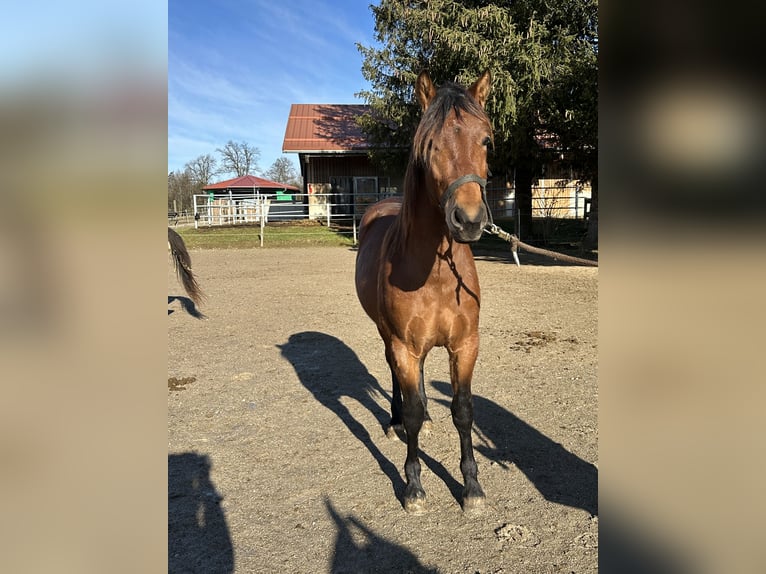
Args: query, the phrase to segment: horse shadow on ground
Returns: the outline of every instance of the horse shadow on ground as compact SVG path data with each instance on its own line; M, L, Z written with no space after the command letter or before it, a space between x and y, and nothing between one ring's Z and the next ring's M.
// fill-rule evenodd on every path
M583 509L593 515L598 515L598 472L596 467L573 454L504 408L490 400L473 394L474 410L474 428L479 440L474 442L474 449L487 458L507 468L510 463L520 469L547 501ZM451 384L434 380L431 385L442 395L452 397ZM436 397L436 401L449 407L451 401Z
M355 419L340 399L346 397L355 400L374 415L381 427L381 434L390 421L390 412L379 405L375 397L382 397L389 406L391 397L370 373L351 348L335 337L319 332L310 332L291 334L287 343L278 346L282 354L293 366L301 382L319 402L339 417L352 433L368 450L391 482L395 494L401 502L406 485L397 467L378 448L367 429ZM441 463L431 457L420 448L420 458L434 474L443 480L456 500L461 502L462 486Z
M331 501L325 497L324 502L328 513L335 523L337 530L337 535L334 548L332 565L329 571L335 574L354 574L358 572L398 573L405 572L416 574L438 574L438 570L423 566L411 551L379 536L352 515L342 516L333 506Z
M197 319L206 319L206 316L198 310L194 302L190 298L183 296L168 296L168 305L175 301L179 301L183 310L188 314ZM168 309L168 315L172 314L175 311L172 309Z
M622 574L688 574L703 570L698 555L694 557L689 554L689 550L674 543L671 537L660 533L663 529L655 529L643 519L636 521L630 517L630 512L620 506L619 500L607 500L605 504L609 510L608 524L601 524L598 541L599 569L604 572L618 572Z
M220 503L222 498L210 480L210 459L206 456L191 452L168 455L168 573L202 572L213 574L227 574L234 571L234 552L228 526Z

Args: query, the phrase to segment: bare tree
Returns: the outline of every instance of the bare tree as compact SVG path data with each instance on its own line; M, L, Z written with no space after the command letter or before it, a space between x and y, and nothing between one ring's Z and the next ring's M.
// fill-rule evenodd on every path
M238 177L247 175L252 171L260 171L258 164L260 157L260 150L252 146L246 142L235 142L230 139L223 148L217 148L216 151L220 153L222 157L222 173L234 173Z
M185 165L185 171L189 172L194 182L201 187L209 184L214 176L218 173L216 158L210 154L206 154L198 157Z
M288 157L282 156L276 160L269 169L265 172L265 176L271 180L280 183L302 187L301 177L293 163Z
M168 173L168 210L189 211L192 209L192 195L196 193L197 187L189 170L182 171L178 170Z

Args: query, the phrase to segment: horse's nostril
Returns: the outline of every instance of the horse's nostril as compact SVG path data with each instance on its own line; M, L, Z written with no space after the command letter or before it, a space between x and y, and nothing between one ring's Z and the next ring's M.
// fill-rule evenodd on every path
M479 211L474 217L470 217L465 211L458 207L453 210L452 217L452 223L461 228L472 228L481 224L484 217L484 211Z
M456 208L452 212L451 216L453 224L458 228L462 228L465 220L464 215L460 209Z

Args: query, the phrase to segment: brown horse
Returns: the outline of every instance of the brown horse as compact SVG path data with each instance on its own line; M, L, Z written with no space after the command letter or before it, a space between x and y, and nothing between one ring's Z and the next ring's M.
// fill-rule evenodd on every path
M402 501L407 512L424 512L426 496L421 484L417 439L425 420L430 423L423 380L423 364L433 346L447 347L453 396L451 407L453 422L459 433L464 487L462 504L464 511L483 506L485 496L478 482L471 435L473 416L471 382L479 344L480 287L473 257L468 243L479 239L485 227L492 222L485 194L488 146L492 141L492 128L483 107L490 89L490 75L486 71L468 90L450 82L437 90L425 71L417 77L415 89L423 114L415 135L401 198L388 198L370 207L362 219L356 266L356 292L365 311L375 323L385 345L385 355L392 374L391 430L403 427L407 437L407 455L404 468L407 484Z

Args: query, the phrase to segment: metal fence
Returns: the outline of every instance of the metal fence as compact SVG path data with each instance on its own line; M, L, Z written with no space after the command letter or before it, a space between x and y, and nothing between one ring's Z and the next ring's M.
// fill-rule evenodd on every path
M186 210L178 211L172 211L168 210L168 226L187 225L194 223L194 213L190 211Z
M268 234L267 224L306 221L314 221L350 238L356 243L359 222L367 208L375 202L396 194L389 192L378 192L353 195L329 193L294 193L206 194L193 196L193 212L169 213L169 224L194 224L195 228L219 226L251 226L256 228L251 232L260 234L262 245L264 237ZM533 188L532 207L533 219L553 220L558 219L583 220L587 218L589 198L584 195L580 186L560 185ZM513 188L506 187L490 187L486 189L488 202L494 218L499 221L512 222L518 234L518 216ZM294 235L309 235L311 231L296 225Z
M357 194L351 203L341 201L350 196L332 193L236 194L194 195L193 200L193 219L195 228L218 226L259 225L262 245L264 236L268 234L267 224L274 224L304 221L314 221L327 227L340 234L349 236L356 244L358 225L367 208L374 203L395 194L390 192ZM310 235L310 230L302 230L297 225L294 235Z
M569 183L560 185L532 186L532 218L587 219L590 207L590 190L579 184ZM499 218L516 218L515 192L513 188L503 187L487 187L487 198L494 217Z

